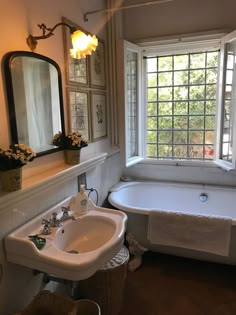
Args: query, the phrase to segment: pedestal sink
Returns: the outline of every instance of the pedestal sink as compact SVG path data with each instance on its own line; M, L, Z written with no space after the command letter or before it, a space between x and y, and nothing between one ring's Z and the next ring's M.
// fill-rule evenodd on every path
M107 262L114 257L123 245L127 217L123 212L116 210L108 209L92 205L86 214L80 215L75 211L70 214L76 217L74 221L70 220L64 221L60 227L51 227L51 235L41 235L42 225L41 226L42 219L47 219L51 218L53 212L60 212L61 207L68 205L71 198L67 198L66 200L36 217L8 235L5 239L5 248L8 261L14 263L56 276L63 279L76 281L85 279L91 276ZM36 246L29 238L30 235L37 235L46 239L46 243L40 251Z

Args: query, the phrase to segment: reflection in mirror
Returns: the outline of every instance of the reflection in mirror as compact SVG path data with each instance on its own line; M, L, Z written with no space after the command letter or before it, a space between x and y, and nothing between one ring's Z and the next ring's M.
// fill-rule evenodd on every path
M4 60L4 70L8 103L12 143L23 143L31 147L39 156L54 152L60 149L51 145L52 139L54 134L60 131L64 134L64 120L62 94L61 74L60 69L56 62L49 58L35 53L22 51L14 51L6 54Z

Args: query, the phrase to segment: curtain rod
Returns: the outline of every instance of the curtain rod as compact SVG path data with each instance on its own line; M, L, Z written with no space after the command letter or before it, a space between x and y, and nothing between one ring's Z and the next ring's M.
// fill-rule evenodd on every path
M151 1L143 3L135 4L128 5L114 8L106 9L101 9L97 10L89 11L84 14L84 21L88 22L88 15L90 15L103 12L110 12L123 10L137 7L146 6L155 4L159 4L169 2L176 1L174 0L157 0L155 1Z

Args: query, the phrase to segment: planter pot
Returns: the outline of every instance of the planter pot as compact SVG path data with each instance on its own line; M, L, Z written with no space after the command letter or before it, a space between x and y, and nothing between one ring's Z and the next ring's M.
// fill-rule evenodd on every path
M14 169L4 171L0 171L0 178L2 186L2 191L7 192L9 192L19 190L22 188L22 167Z
M65 163L71 165L76 165L80 163L80 150L64 150L65 159Z

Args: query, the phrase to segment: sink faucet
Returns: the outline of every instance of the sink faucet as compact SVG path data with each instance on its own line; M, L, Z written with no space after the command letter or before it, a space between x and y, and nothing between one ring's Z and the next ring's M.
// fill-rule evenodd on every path
M61 225L61 221L57 218L57 213L55 212L52 213L52 218L50 220L50 226L53 227L59 227Z
M42 221L43 229L41 232L41 234L45 235L49 235L51 234L50 221L50 220L43 219Z
M63 222L70 219L73 220L75 220L75 217L74 216L70 216L69 214L70 208L68 207L62 207L62 211L63 213L61 219L60 217L60 222Z
M57 218L57 213L55 212L52 213L52 218L48 219L43 219L42 221L43 229L40 234L47 235L51 234L51 227L57 227L61 226L61 222L68 221L66 220L72 219L70 220L75 220L75 217L70 215L69 214L70 208L68 207L62 207L62 211L63 213L60 219Z

